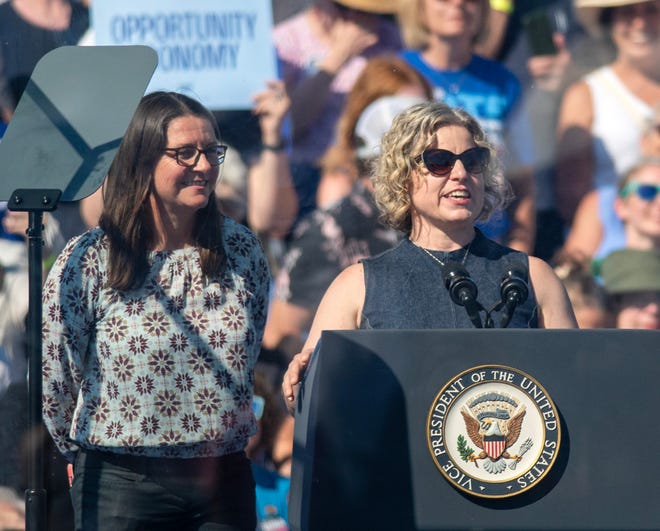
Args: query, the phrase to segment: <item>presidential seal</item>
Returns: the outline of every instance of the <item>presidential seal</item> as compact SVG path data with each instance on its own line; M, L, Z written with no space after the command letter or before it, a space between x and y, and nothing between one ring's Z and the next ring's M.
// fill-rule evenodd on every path
M514 368L498 365L487 365L471 368L451 379L436 396L428 413L426 430L429 451L437 468L450 483L460 490L476 496L494 498L514 496L528 490L538 484L552 467L557 457L560 443L560 426L558 412L547 391L531 376Z

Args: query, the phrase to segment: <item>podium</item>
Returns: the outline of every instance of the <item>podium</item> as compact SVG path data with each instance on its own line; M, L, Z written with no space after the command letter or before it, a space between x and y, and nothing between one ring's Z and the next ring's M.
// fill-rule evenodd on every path
M654 446L660 438L660 426L654 417L660 405L660 332L623 330L505 330L324 331L300 390L297 403L289 512L290 526L296 530L354 529L405 530L481 529L657 529L660 525L660 453ZM429 441L428 424L432 407L444 385L470 368L499 365L516 369L536 379L554 402L562 436L552 465L544 476L536 479L533 470L521 460L521 484L529 488L514 495L493 498L476 495L456 486L442 474L433 457Z

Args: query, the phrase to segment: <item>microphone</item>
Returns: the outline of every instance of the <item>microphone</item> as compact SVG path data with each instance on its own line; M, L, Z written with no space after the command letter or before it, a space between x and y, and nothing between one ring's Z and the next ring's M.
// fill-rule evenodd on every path
M526 301L529 294L529 290L527 282L528 277L528 273L526 265L520 262L516 262L509 265L506 269L500 284L500 289L501 301L504 306L500 326L505 329L510 322L516 307Z
M469 274L462 264L452 261L447 261L444 266L442 274L445 286L449 292L451 300L457 305L465 307L469 318L476 328L482 328L482 323L479 314L481 306L476 300L478 292L477 286L469 276Z

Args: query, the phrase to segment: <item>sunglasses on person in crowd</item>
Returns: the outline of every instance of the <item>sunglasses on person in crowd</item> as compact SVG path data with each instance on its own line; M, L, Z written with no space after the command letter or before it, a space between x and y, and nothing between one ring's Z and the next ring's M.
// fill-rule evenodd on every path
M175 158L176 162L181 166L189 168L194 168L197 164L202 154L205 156L210 166L220 166L224 161L227 149L227 146L218 144L201 150L191 146L185 146L177 148L164 148L165 155Z
M620 192L620 196L624 198L629 196L634 193L641 199L645 201L653 201L658 193L660 192L660 185L648 184L636 182L632 182L625 185Z
M475 147L458 154L442 149L428 149L414 159L417 164L423 159L426 168L435 176L440 177L444 177L450 174L457 160L460 160L467 172L474 174L481 173L486 170L490 161L490 150L485 147Z

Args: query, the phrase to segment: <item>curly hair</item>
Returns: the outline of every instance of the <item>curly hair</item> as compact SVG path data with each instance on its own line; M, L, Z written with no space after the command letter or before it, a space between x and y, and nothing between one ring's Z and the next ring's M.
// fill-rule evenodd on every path
M504 177L493 145L487 140L486 135L474 117L462 109L453 108L442 102L429 102L415 105L395 116L391 129L383 137L381 143L381 154L375 164L372 174L372 180L374 187L374 197L381 213L381 221L388 226L410 235L412 227L411 212L411 202L409 187L414 169L423 163L414 162L416 157L433 142L433 136L439 128L450 126L459 126L465 128L470 134L476 146L488 148L491 155L489 165L483 174L485 189L484 206L477 219L486 220L494 212L505 207L512 199L511 187Z

